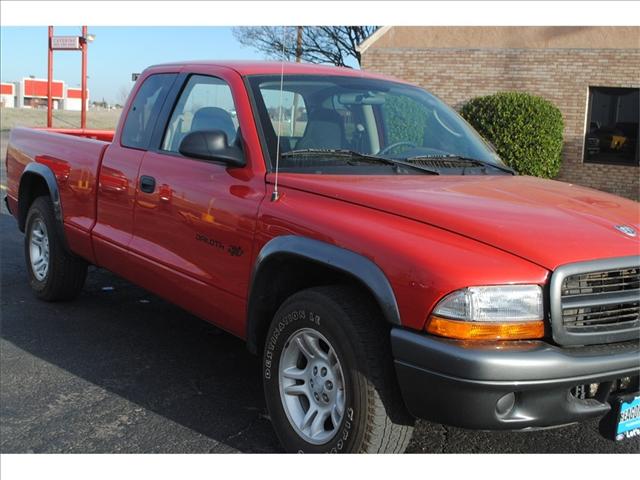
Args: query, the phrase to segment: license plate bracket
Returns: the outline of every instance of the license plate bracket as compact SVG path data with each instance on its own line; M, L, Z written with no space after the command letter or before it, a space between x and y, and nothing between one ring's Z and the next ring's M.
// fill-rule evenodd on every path
M636 437L640 437L640 393L634 393L630 394L617 396L610 400L611 410L601 424L601 430L604 436L615 441L622 441Z

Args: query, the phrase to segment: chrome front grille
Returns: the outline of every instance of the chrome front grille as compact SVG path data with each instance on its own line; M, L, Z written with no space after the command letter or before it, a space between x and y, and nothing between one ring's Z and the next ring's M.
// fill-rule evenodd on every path
M640 257L625 257L616 259L611 259L565 265L557 269L552 276L551 289L551 319L554 339L560 344L569 345L578 345L615 342L638 338L640 327Z

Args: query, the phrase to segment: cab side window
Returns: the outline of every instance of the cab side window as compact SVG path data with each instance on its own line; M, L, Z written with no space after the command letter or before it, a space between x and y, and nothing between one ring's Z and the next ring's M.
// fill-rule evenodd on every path
M195 131L203 131L222 130L226 135L229 146L237 141L238 121L230 87L227 83L220 79L201 75L192 75L188 81L175 107L167 127L162 144L162 150L175 153L179 151L180 144L186 135Z
M157 117L161 109L167 94L173 83L177 75L173 73L157 74L149 76L144 82L138 91L127 116L123 129L121 140L122 146L139 149L147 149L149 145Z

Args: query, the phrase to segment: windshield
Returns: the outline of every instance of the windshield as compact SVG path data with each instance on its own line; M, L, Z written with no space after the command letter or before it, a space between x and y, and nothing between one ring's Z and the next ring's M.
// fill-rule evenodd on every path
M404 168L409 163L436 170L441 174L500 174L508 170L493 150L457 113L436 97L421 89L392 81L343 76L285 75L280 93L281 76L252 76L248 77L272 170L278 153L277 135L280 130L280 170L309 173L382 173L392 169L395 173L420 174L420 169ZM397 163L372 161L374 157L398 161Z

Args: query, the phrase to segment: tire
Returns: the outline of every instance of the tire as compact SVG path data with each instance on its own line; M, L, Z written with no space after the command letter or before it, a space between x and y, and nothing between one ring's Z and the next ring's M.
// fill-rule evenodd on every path
M263 356L263 379L266 403L276 433L284 449L289 452L378 453L402 453L412 437L414 419L407 412L400 395L393 366L389 337L389 327L380 317L370 298L357 289L346 286L315 287L292 295L278 310L268 331Z
M48 301L70 300L78 296L82 289L86 278L88 263L67 251L57 228L52 202L48 196L41 196L34 200L28 212L26 220L24 245L27 270L30 285L37 298Z

